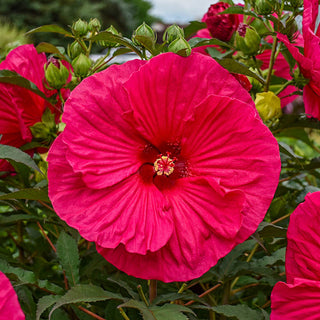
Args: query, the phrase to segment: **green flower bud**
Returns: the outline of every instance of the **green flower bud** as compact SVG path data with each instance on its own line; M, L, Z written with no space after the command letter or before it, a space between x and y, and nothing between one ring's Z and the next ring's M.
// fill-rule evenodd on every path
M289 40L291 41L295 39L296 38L298 34L297 35L298 27L296 21L288 18L285 23L285 28L281 28L280 31L283 34L287 35Z
M45 77L49 86L52 88L56 89L60 89L65 85L70 73L68 69L58 60L54 58L50 58L44 67L45 73Z
M268 15L272 13L274 9L273 6L273 1L271 0L256 0L254 4L254 7L257 14L262 15Z
M174 25L169 26L165 31L163 35L163 39L164 43L165 41L169 43L173 42L176 39L182 37L180 38L184 38L184 30L175 24L172 24Z
M89 29L88 23L85 21L81 19L78 19L77 21L73 23L72 28L72 33L76 36L80 36L80 37L84 36L88 33Z
M180 37L181 38L178 38L169 44L168 49L169 52L173 52L181 56L185 57L190 55L191 53L191 48L189 44L184 38Z
M70 58L73 59L79 55L81 53L83 53L83 50L81 46L78 41L74 41L73 43L68 45L67 51Z
M74 71L74 74L77 76L83 77L87 76L87 75L92 64L91 60L85 55L81 53L80 55L75 58L72 62L72 66Z
M89 22L88 27L89 31L99 31L101 29L101 25L100 21L96 18L91 18Z
M273 92L269 91L268 92L258 93L256 94L255 105L256 103L256 108L259 113L260 116L264 122L265 122L274 118L278 118L281 117L282 113L280 98L276 96Z
M57 135L57 128L55 120L55 115L51 113L51 112L47 107L44 112L42 116L41 121L36 123L32 126L30 128L32 134L35 139L44 143L47 145L49 145L53 142Z
M237 30L235 38L236 46L236 48L248 56L252 56L256 54L258 51L260 47L260 43L261 39L255 28L252 27L248 25L241 23L240 23Z
M310 79L304 77L301 73L299 68L297 68L294 70L293 77L294 81L294 85L300 89L302 89L309 83Z
M296 9L302 7L303 4L303 0L288 0L290 1L286 1L286 3Z
M143 37L148 38L153 42L157 41L156 40L156 36L152 28L144 22L134 31L132 38L132 41L137 45L144 45L138 41L139 37Z
M102 46L105 47L118 47L119 45L119 43L106 40L101 40L97 42ZM105 31L109 32L117 36L122 36L112 24L111 26L106 29Z

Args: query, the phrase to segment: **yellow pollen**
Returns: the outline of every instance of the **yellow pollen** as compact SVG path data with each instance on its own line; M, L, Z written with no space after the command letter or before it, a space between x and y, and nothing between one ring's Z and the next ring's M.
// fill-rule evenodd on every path
M167 154L167 156L160 155L160 159L159 157L154 163L154 169L157 175L164 175L169 176L174 170L174 169L176 158L171 159L169 156L169 154Z

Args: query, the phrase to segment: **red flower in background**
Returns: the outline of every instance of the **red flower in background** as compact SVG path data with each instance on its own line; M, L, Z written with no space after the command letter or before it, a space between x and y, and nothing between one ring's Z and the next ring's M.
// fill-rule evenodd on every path
M292 55L297 62L304 77L310 80L303 90L303 97L306 113L320 120L320 42L320 27L316 32L316 21L318 14L318 0L304 0L304 6L302 26L304 45L303 43L304 50L304 54L301 54L298 48L288 41L287 35L278 34L278 38L285 44Z
M239 16L235 14L218 14L224 11L231 6L227 3L223 2L219 2L210 6L206 14L203 16L202 21L206 23L211 36L227 43L231 38L233 34L236 30L239 24Z
M210 57L195 53L186 58L167 52L146 61L134 60L118 66L113 66L84 80L72 93L65 106L63 120L66 124L65 131L56 139L49 152L49 195L57 214L71 226L77 229L85 239L96 242L97 250L110 262L128 274L147 279L157 279L165 281L186 281L200 276L233 248L251 235L263 218L272 198L277 185L280 168L280 162L277 142L258 116L250 96L231 75Z
M25 317L19 303L16 293L13 288L8 278L0 271L0 320L23 320L26 318Z
M32 135L29 128L36 123L41 121L42 114L47 107L59 117L60 109L59 103L54 107L38 95L27 89L15 85L0 83L0 134L2 136L0 143L17 147L24 145L32 140ZM48 62L44 53L38 53L33 45L23 45L11 51L6 58L0 65L1 70L7 69L16 72L27 79L32 82L43 92L49 97L55 93L55 91L46 89L44 85L44 65ZM7 171L11 170L10 164L4 160L0 160L0 171ZM70 92L64 89L63 93L66 98Z
M320 238L319 234L320 222L320 191L307 195L304 202L298 206L291 216L287 234L288 242L286 257L286 269L287 283L279 282L275 285L271 295L272 307L271 320L287 320L302 319L315 320L319 319L320 309Z

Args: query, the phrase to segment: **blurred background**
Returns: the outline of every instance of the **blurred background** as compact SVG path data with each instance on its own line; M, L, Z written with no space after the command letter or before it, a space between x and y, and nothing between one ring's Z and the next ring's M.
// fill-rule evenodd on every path
M166 28L168 24L176 23L182 26L193 20L200 20L211 4L218 1L202 0L193 1L177 0L64 0L0 0L0 50L3 50L5 45L12 40L14 46L25 43L27 40L23 36L24 32L43 25L50 24L56 24L67 29L70 24L79 18L87 20L91 18L98 18L101 22L103 30L112 24L117 30L127 37L131 37L133 30L143 22L154 26L159 33ZM43 41L65 46L68 41L60 35L49 33L38 33L33 35L29 42L33 42L36 44Z

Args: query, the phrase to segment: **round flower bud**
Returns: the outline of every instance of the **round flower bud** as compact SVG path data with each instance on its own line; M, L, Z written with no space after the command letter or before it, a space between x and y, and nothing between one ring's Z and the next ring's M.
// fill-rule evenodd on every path
M236 48L241 51L246 55L251 56L255 55L258 51L260 47L260 43L261 39L254 27L241 23L240 23L236 33L235 42L236 40Z
M254 6L256 13L260 15L268 15L272 13L273 11L273 7L272 0L256 0Z
M69 76L69 70L58 60L54 58L50 58L44 67L45 73L45 77L50 87L56 89L60 89L65 85L67 80Z
M269 91L267 92L257 93L256 96L255 102L257 111L264 122L271 119L275 118L279 118L282 114L282 112L280 98L276 96L273 92Z
M85 55L81 53L80 55L75 58L72 62L72 66L75 74L77 76L83 77L87 76L87 75L92 63L90 59Z
M176 39L181 37L184 38L184 30L175 24L174 24L170 26L165 30L165 31L163 35L163 41L165 41L169 43L173 42Z
M78 41L74 41L73 43L68 45L67 52L68 50L68 55L69 55L71 59L73 59L79 55L79 54L83 52L83 50L81 46Z
M137 39L137 37L142 36L148 38L153 42L157 41L156 40L156 36L152 28L144 22L134 31L132 38L132 41L137 45L142 45Z
M218 14L231 6L227 3L223 2L218 2L218 3L211 5L206 14L203 16L202 21L206 23L209 31L212 37L216 38L222 41L228 42L236 30L239 24L239 16L236 14Z
M89 29L88 23L85 21L81 19L78 19L77 21L73 23L72 28L72 33L76 36L84 36L88 33Z
M88 27L89 31L99 31L101 29L101 25L100 21L96 18L91 18L89 22Z
M168 49L169 52L173 52L181 56L185 57L190 55L192 50L189 44L184 38L180 37L178 38L169 44Z
M105 40L101 40L97 42L99 43L99 45L103 47L117 47L120 45L116 42L114 42ZM117 36L121 36L121 33L118 32L116 28L112 25L105 30L105 31L109 32Z

